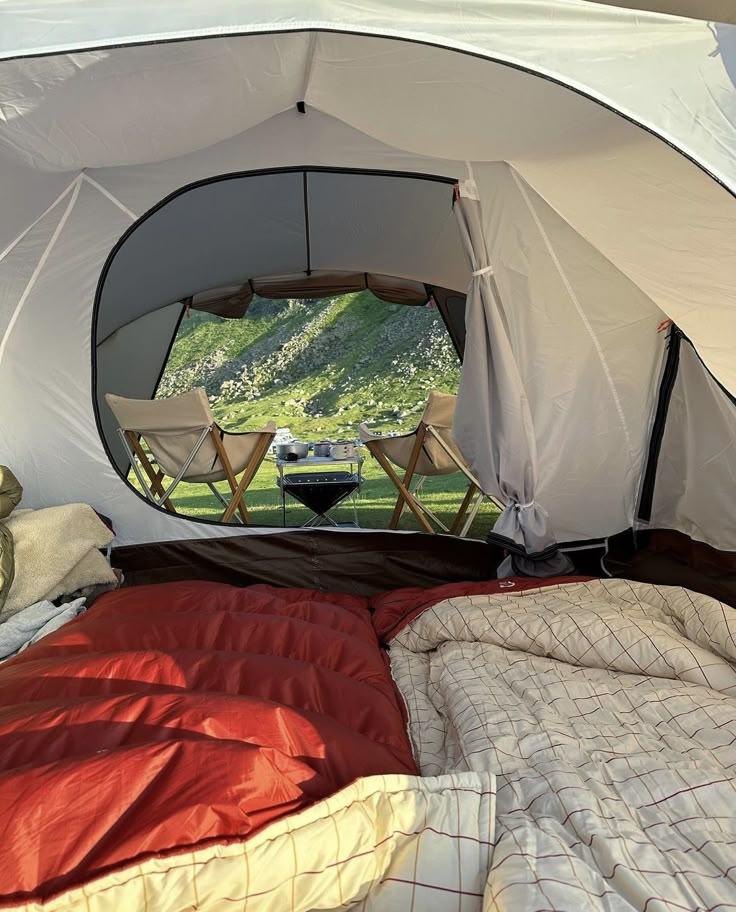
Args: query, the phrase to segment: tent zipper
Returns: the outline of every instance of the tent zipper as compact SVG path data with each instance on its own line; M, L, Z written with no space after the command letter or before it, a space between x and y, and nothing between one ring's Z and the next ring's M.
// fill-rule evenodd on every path
M682 332L673 324L670 329L665 364L661 379L656 410L650 440L645 474L641 490L637 519L648 524L651 517L658 464L674 385L678 375Z

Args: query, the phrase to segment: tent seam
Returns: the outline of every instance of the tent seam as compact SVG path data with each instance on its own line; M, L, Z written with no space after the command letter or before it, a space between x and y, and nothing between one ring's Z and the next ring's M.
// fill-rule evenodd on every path
M82 173L81 178L86 181L117 206L122 211L136 222L139 217L128 208L113 194L101 184L86 173Z
M39 260L17 304L0 344L0 363L1 365L8 340L23 307L47 261L74 207L80 191L82 176L81 173L75 180L71 198L53 234Z
M81 174L78 174L66 188L62 192L51 205L32 222L12 241L5 248L0 254L0 262L2 262L23 239L48 215L56 208L59 204L73 189L80 179Z
M631 468L635 470L635 458L631 438L618 392L612 375L599 340L582 308L575 292L554 250L542 223L532 205L523 183L514 168L510 167L511 175L542 238L570 299L574 305L581 320L593 343L605 375L619 418L626 440L629 453Z
M315 54L318 37L320 33L315 31L311 33L311 39L309 44L308 55L305 62L304 76L302 82L301 101L306 102L307 95L309 91L315 59Z

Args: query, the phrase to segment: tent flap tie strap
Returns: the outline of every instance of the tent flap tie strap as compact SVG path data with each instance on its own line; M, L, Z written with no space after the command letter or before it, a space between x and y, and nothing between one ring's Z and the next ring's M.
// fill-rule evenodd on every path
M481 276L487 274L493 274L493 266L489 265L473 271L471 272L472 276L475 277Z

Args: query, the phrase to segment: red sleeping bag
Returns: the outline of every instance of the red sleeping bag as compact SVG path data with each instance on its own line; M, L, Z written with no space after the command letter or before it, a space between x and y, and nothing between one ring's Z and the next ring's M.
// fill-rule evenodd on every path
M359 776L416 772L406 733L403 709L372 626L365 598L258 586L244 589L206 582L186 582L120 590L101 597L88 612L0 668L0 843L4 850L0 873L0 901L43 899L106 871L152 855L169 854L206 843L241 840L273 820L331 794Z

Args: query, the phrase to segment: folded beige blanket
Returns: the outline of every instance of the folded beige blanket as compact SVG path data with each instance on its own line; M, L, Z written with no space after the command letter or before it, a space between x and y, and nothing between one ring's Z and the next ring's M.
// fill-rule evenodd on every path
M98 549L106 547L113 540L114 535L87 504L70 504L38 510L17 510L4 521L15 541L15 576L0 615L0 622L36 602L54 599L87 586L116 582L116 576L105 557Z

